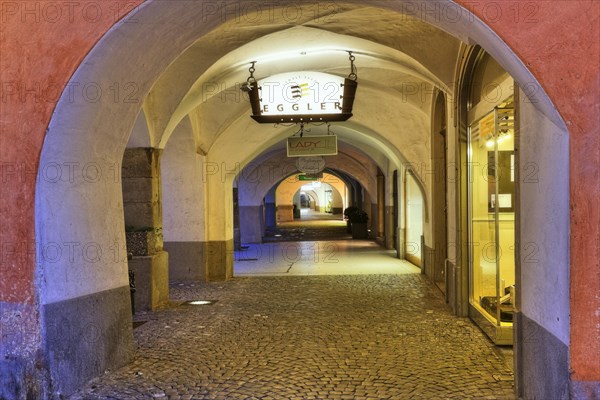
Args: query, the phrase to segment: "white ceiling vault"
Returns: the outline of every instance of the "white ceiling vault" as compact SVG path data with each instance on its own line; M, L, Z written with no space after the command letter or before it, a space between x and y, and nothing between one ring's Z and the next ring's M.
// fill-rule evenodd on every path
M230 141L242 132L244 140L254 137L265 143L260 150L246 158L246 163L294 133L298 128L259 124L250 119L250 104L238 86L247 79L250 62L256 61L255 77L259 79L283 72L307 70L347 76L351 70L347 51L352 51L356 58L359 85L354 106L354 117L346 122L332 124L332 129L340 139L362 149L379 165L383 157L398 165L405 161L419 163L428 159L432 101L436 88L452 95L455 70L461 42L453 36L419 19L385 9L338 3L331 15L315 15L314 4L306 4L291 23L281 12L273 12L266 21L249 18L235 18L222 24L193 43L160 76L145 99L142 112L134 130L129 146L145 143L164 148L176 127L188 117L191 124L198 154L208 154L220 139ZM314 132L327 128L318 127Z

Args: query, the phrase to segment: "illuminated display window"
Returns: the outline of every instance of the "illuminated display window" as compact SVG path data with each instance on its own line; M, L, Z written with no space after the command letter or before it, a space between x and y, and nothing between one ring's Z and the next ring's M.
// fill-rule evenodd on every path
M472 314L478 322L492 328L485 330L497 344L512 344L512 329L515 294L515 196L514 105L511 97L479 119L471 123L469 129L468 157L469 173L469 252L471 293L470 298Z

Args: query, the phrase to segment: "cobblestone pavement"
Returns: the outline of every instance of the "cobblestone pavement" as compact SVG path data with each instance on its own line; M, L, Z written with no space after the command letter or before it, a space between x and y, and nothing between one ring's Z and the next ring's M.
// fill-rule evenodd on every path
M138 347L133 362L120 370L109 372L92 382L72 399L405 399L514 399L512 375L500 354L482 332L467 319L454 317L444 303L440 292L418 273L401 275L297 276L236 278L228 282L214 283L178 284L170 286L172 303L167 309L135 317L149 321L133 331ZM181 303L197 299L217 300L213 305L194 306Z

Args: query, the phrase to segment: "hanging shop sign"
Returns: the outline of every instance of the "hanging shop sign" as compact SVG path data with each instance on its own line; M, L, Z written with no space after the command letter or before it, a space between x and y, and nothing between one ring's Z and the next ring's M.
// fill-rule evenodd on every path
M252 62L249 71L250 75L242 85L240 89L248 94L252 109L252 118L260 123L299 123L345 121L352 117L352 112L357 86L357 76L353 53L349 51L350 73L346 78L340 76L314 71L299 71L282 73L258 80L254 76L256 62Z
M311 156L305 157L298 157L295 164L298 170L306 174L315 174L320 172L324 170L325 166L325 160L319 156L315 157Z
M321 122L344 121L352 117L352 110L357 83L351 79L323 73L307 71L279 74L257 81L258 90L251 90L250 95L253 112L252 118L261 123Z
M287 157L293 157L337 155L337 135L324 135L322 136L314 136L292 137L288 138L287 143Z

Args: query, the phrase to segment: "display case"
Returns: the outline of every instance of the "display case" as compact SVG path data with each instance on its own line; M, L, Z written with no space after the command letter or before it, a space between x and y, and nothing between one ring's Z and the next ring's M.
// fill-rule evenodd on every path
M470 316L490 337L496 344L507 345L512 344L512 330L515 293L515 194L514 105L512 99L508 99L488 113L470 124L468 149L469 245L470 289Z

